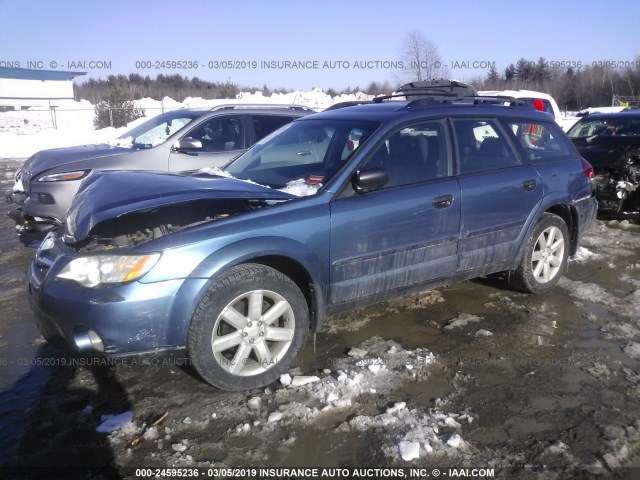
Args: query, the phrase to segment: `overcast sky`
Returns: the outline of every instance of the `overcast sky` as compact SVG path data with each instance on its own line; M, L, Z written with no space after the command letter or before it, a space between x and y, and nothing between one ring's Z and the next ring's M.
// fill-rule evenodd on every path
M364 87L372 81L397 80L401 46L408 32L416 29L437 46L450 78L465 80L486 73L492 61L500 72L510 63L520 58L571 62L589 65L600 60L615 61L619 65L640 60L640 36L638 29L640 1L557 0L513 1L500 0L470 1L397 0L392 3L351 1L222 1L112 0L108 1L0 0L0 65L86 71L94 78L115 74L135 72L153 77L159 73L175 73L215 81L230 81L246 86L286 87L294 89ZM167 69L168 62L183 62L183 68ZM300 63L287 65L283 61Z

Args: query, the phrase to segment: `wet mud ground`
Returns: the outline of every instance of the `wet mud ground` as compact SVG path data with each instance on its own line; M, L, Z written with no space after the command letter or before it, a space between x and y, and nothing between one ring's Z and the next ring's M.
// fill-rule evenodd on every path
M0 466L41 467L47 478L132 478L130 467L351 467L396 466L494 468L499 478L639 478L640 456L640 232L637 215L624 220L598 220L561 284L547 295L527 295L510 289L508 278L497 276L452 285L331 318L316 338L310 337L299 369L290 373L318 377L311 383L297 387L274 384L268 388L238 393L223 392L207 386L181 358L161 359L148 364L133 363L110 365L82 361L47 345L38 333L26 296L26 269L35 247L19 241L6 214L10 207L0 203ZM110 434L95 431L107 415L131 412L132 420ZM0 162L0 189L6 190L18 161ZM402 459L402 442L419 441L419 456L409 461ZM5 470L9 478L22 476L20 470Z

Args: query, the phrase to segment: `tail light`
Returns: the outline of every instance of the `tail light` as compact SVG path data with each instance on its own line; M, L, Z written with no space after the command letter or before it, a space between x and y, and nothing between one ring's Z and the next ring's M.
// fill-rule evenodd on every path
M541 99L537 98L532 100L532 105L535 110L543 112L544 110L544 103Z
M582 167L585 174L589 179L589 180L593 181L594 177L594 171L592 166L588 161L583 158L581 160Z

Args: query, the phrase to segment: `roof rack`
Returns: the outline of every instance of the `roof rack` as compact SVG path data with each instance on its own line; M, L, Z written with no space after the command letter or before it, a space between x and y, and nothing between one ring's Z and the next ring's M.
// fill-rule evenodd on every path
M385 101L400 97L409 101L403 108L410 110L431 107L445 104L460 103L467 103L475 105L501 105L532 110L532 105L522 99L504 95L479 95L473 86L454 80L434 80L430 81L413 82L401 86L396 93L390 95L378 96L369 101L346 101L331 106L324 111L365 104L379 104Z
M411 100L411 96L415 95L434 94L441 94L449 96L477 96L478 94L475 88L471 85L459 81L440 79L441 80L423 81L412 82L401 86L398 90L398 93L404 93L408 100ZM406 95L407 92L411 95Z
M371 101L374 103L381 103L382 101L394 98L403 97L410 101L418 99L421 97L431 97L435 99L461 99L464 97L477 97L478 93L474 87L468 84L454 80L442 80L422 81L413 82L402 85L395 94L376 97Z
M356 100L354 101L346 101L334 104L323 111L337 110L335 109L337 109L354 106L364 104L368 104L373 102L370 100Z
M297 111L315 111L311 108L306 106L300 105L274 104L250 104L225 104L219 105L212 107L209 111L225 110L246 109L285 109Z
M409 109L416 109L430 107L439 104L466 103L477 105L501 105L532 110L534 107L524 100L508 96L499 95L493 96L460 96L456 94L437 94L427 96L410 101L404 108ZM428 94L419 94L423 96Z

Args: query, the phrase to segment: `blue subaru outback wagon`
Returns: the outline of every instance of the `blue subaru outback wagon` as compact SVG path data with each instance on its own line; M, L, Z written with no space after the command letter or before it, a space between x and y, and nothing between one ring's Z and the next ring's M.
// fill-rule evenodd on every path
M592 224L596 211L591 169L550 116L512 99L477 97L455 82L441 84L409 85L402 100L386 97L301 118L271 134L224 168L187 175L135 172L94 172L85 181L69 210L64 230L51 232L43 241L29 268L29 292L42 334L50 341L61 340L76 350L112 356L137 355L185 349L197 370L208 383L232 391L268 385L295 365L309 332L319 331L326 316L420 290L501 271L511 272L510 281L526 292L541 293L553 287L566 270L568 256L576 252L581 238Z

